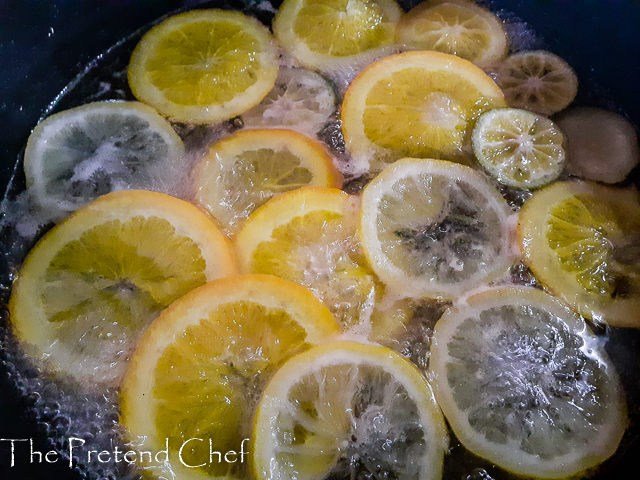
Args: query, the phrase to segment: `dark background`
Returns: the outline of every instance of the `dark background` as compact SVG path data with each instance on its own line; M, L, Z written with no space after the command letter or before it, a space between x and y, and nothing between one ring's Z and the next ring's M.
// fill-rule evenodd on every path
M31 130L48 106L71 80L80 72L85 64L122 38L156 18L178 8L198 5L198 0L49 0L0 0L0 192L4 192L17 156L25 144ZM640 2L636 0L497 0L489 2L495 10L505 8L530 23L544 42L542 46L566 59L575 69L581 82L579 103L613 108L626 114L636 125L640 125ZM0 364L0 438L34 438L34 448L45 452L50 449L45 439L39 438L35 423L25 413L24 401L18 398L16 389L4 366ZM16 467L9 468L10 452L8 442L0 442L0 479L74 479L79 477L62 464L29 465L28 443L17 443ZM629 464L634 452L628 452Z

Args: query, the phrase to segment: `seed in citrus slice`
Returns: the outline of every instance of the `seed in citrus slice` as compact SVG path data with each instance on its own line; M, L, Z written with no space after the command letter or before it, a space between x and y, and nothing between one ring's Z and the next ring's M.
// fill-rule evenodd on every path
M342 178L333 164L332 158L325 146L320 142L295 131L282 129L248 129L242 130L214 144L208 154L196 169L194 175L194 185L197 190L196 198L199 203L207 208L228 232L235 233L239 227L254 210L276 195L308 185L335 187L341 186Z
M509 56L499 66L496 73L496 80L502 89L509 106L529 110L546 115L556 113L567 107L573 100L577 94L578 84L577 76L571 67L561 58L549 52L538 50L536 51L524 51Z
M309 134L316 134L334 112L336 99L333 89L328 80L313 71L302 68L295 68L281 67L274 87L259 104L241 115L245 127L282 127L293 128Z
M331 314L307 289L275 277L264 275L244 275L217 280L196 289L175 302L147 329L137 345L121 387L122 425L127 429L129 440L144 439L144 450L159 451L169 444L168 464L157 468L154 478L204 479L209 478L248 478L247 457L239 458L242 440L252 437L251 418L263 389L276 370L290 357L338 334L339 330ZM209 438L212 451L237 452L236 462L229 462L210 454ZM245 443L244 448L247 453L251 443ZM183 465L202 465L199 469Z
M568 145L568 158L565 170L568 174L578 176L584 179L609 183L616 183L624 181L631 172L640 162L640 147L636 130L633 124L624 117L613 112L597 108L581 107L562 114L556 122L566 137Z
M492 110L482 115L474 128L472 139L474 151L477 159L487 172L503 184L518 188L535 188L551 182L559 177L565 163L564 136L557 126L548 118L523 110L506 108Z
M50 367L72 377L100 383L117 383L141 332L165 307L184 294L209 280L234 274L236 270L231 245L208 216L189 203L161 193L132 190L108 194L81 209L47 233L29 253L13 287L9 305L11 322L15 335L27 345L27 350L36 358L46 360Z
M506 273L512 261L510 242L512 236L509 218L510 208L483 174L470 168L451 162L428 159L407 159L400 160L388 167L365 188L362 199L362 209L359 233L367 257L374 271L389 289L402 294L418 297L425 296L433 298L452 299L482 283L488 283Z
M433 50L456 55L482 67L494 64L506 55L508 48L508 38L500 20L488 10L469 2L443 2L435 5L431 2L423 2L401 17L397 27L396 34L398 40L409 48L416 50Z
M160 113L177 121L188 123L207 123L223 121L244 112L261 101L274 85L278 70L277 49L267 28L254 19L239 12L212 9L208 10L195 10L170 17L146 33L133 52L128 69L129 85L136 98L156 108Z
M430 365L437 400L455 434L464 446L472 452L515 474L539 478L563 478L573 476L602 462L614 453L626 428L626 410L623 392L613 365L597 337L590 332L584 321L552 297L537 289L510 287L484 292L469 298L466 304L451 308L436 324L431 350Z
M425 52L418 51L389 56L369 66L358 75L346 92L342 109L342 128L347 149L357 159L383 158L387 163L406 156L422 158L444 158L454 160L464 156L466 148L470 148L470 134L477 118L486 110L505 106L502 91L480 68L461 58L438 52Z
M430 385L416 367L393 351L382 347L342 341L319 346L290 359L276 374L268 385L260 402L255 421L255 443L253 455L257 478L266 480L290 478L311 479L334 478L394 478L410 480L440 479L447 437L443 418L435 402Z
M520 213L518 228L518 237L527 263L538 279L553 293L561 297L586 317L615 326L640 327L640 197L637 191L603 186L594 183L573 181L556 183L536 192L525 204Z
M402 12L395 0L285 0L282 4L273 24L274 34L282 46L303 66L323 71L350 68L357 59L360 54L391 46L395 39L395 29Z
M28 140L24 160L27 187L41 206L70 212L111 191L132 188L151 187L156 179L164 178L164 171L175 169L184 154L184 147L180 138L173 130L170 124L152 108L137 102L110 101L89 103L83 106L63 111L50 116L36 126Z
M363 256L356 234L358 204L357 199L337 189L316 187L304 187L272 199L253 213L245 223L235 238L241 270L246 273L261 273L275 275L308 287L323 301L345 328L368 322L377 298L382 292L382 287L375 278Z

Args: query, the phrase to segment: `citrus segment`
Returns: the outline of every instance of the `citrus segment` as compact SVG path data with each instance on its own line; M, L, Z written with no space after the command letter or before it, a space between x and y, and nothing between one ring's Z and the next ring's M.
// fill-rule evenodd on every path
M277 373L266 388L256 414L254 462L257 478L264 479L304 478L368 478L441 479L443 458L446 447L446 431L442 417L435 403L431 388L420 372L408 361L386 348L350 342L338 342L314 348L289 360Z
M292 130L278 129L248 129L240 131L214 144L195 171L194 178L194 185L197 190L196 198L199 203L209 210L227 231L232 233L236 232L241 224L254 210L276 195L308 185L335 187L341 185L341 177L333 165L333 160L325 146L318 141Z
M561 182L542 189L526 202L519 219L519 239L525 256L525 260L539 280L555 294L561 296L582 314L597 321L603 321L614 326L640 326L640 199L636 190L612 188L586 182Z
M24 166L28 190L41 206L70 212L111 191L152 186L155 180L165 178L164 171L177 168L184 153L184 147L180 138L173 130L170 124L153 109L141 103L112 101L91 103L49 116L35 127L27 143L24 160Z
M506 203L482 174L470 168L450 162L428 159L402 159L388 167L365 188L362 199L362 210L359 233L365 252L374 271L389 288L404 295L437 297L452 299L484 282L488 283L506 273L512 260L510 248L511 230L508 220L510 211Z
M160 113L177 121L189 123L206 123L222 121L242 113L261 101L273 86L278 72L277 51L268 29L252 18L238 12L212 9L208 10L197 10L173 16L151 29L140 41L132 55L128 70L129 84L136 98L155 107Z
M445 2L435 5L431 2L424 2L415 7L403 16L398 24L396 34L399 41L414 50L432 50L455 55L470 61L475 64L483 67L494 64L506 55L508 47L508 38L500 20L489 11L470 2Z
M209 218L192 205L164 194L133 190L109 194L84 207L46 234L28 255L15 283L10 301L10 315L13 329L18 338L27 343L36 358L46 359L53 368L74 377L109 383L118 380L140 333L159 312L179 297L210 280L235 273L235 263L228 241Z
M168 438L169 451L167 464L158 467L155 478L168 478L172 473L181 478L247 478L247 458L232 463L210 455L210 450L225 453L232 450L239 454L243 439L251 439L251 419L261 393L268 381L282 363L291 356L333 337L339 331L329 311L305 288L274 277L261 275L247 275L232 277L211 282L191 292L172 304L151 325L140 339L121 387L122 422L130 439L144 438L144 450L158 451L164 448ZM250 443L244 443L244 453L248 452Z
M535 188L551 182L560 176L565 162L564 136L555 124L547 118L520 109L496 109L483 114L479 119L473 132L473 146L476 157L485 170L501 183L517 188Z
M470 143L470 133L479 115L489 109L504 106L503 94L495 83L479 68L467 61L455 56L436 52L409 52L385 58L369 66L358 75L346 92L342 110L342 126L347 149L356 157L381 157L388 162L407 156L422 158L428 157L454 159L463 157Z
M351 67L356 57L360 54L391 45L394 41L396 25L401 15L400 6L393 0L285 0L281 6L273 25L274 34L282 46L292 54L301 65L318 70L327 70Z
M563 478L575 475L602 462L615 452L626 426L626 407L618 376L601 343L582 320L549 295L533 288L504 288L479 294L468 299L468 303L449 309L436 325L431 350L430 365L437 400L458 439L472 452L516 474L539 478Z

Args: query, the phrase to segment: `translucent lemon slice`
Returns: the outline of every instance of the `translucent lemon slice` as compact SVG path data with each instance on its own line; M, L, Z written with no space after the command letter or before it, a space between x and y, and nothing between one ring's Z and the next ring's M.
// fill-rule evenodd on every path
M614 326L640 327L640 198L637 191L630 189L619 189L586 182L559 182L537 192L525 204L520 214L518 229L519 240L527 262L537 278L555 294L562 297L582 314L597 321L603 321Z
M508 48L508 37L499 19L488 10L469 2L443 2L435 5L431 2L423 2L401 17L396 33L398 40L405 45L414 50L433 50L456 55L482 67L493 65L506 55Z
M350 68L360 54L392 45L394 41L396 25L401 15L401 9L394 0L285 0L281 6L273 25L274 34L282 46L294 56L302 66L324 71L343 68Z
M209 210L227 231L231 233L236 232L241 224L254 210L276 195L308 185L332 187L339 187L343 180L333 165L333 160L325 146L318 141L292 130L278 129L248 129L242 130L214 144L194 172L194 184L197 201Z
M159 451L168 446L168 461L164 464L155 463L144 470L153 478L209 479L214 478L249 479L247 454L252 447L251 419L263 389L276 371L288 358L314 345L328 340L338 333L338 328L331 314L307 289L275 277L260 275L245 275L232 277L211 282L191 292L172 304L147 330L138 343L121 387L121 423L126 428L129 441L134 442L144 450ZM235 456L223 456L233 450Z
M516 474L538 478L568 478L601 463L615 452L626 427L626 406L618 376L601 343L581 319L549 295L533 288L504 288L479 294L468 299L468 303L448 310L436 325L431 350L430 366L437 400L454 432L463 445L474 453Z
M257 477L261 479L386 478L432 480L441 479L444 452L447 444L443 418L435 403L430 385L418 370L408 361L386 348L350 342L338 342L314 348L289 360L276 374L266 389L256 414L254 462Z
M454 299L464 292L500 277L506 273L513 259L510 245L512 230L509 220L510 208L483 174L468 167L445 161L407 158L400 160L388 167L365 188L362 199L362 210L359 234L367 257L374 271L389 288L398 293L417 297L426 296L433 298Z
M508 104L512 107L521 108L547 115L559 112L568 106L576 96L578 87L578 79L572 68L561 58L547 51L524 51L507 57L500 65L496 72L497 81L503 91Z
M115 102L96 102L51 115L35 127L27 143L24 160L27 188L41 206L58 209L63 212L70 212L111 191L133 188L149 188L157 183L166 184L169 180L166 171L176 171L181 164L184 148L181 139L173 130L170 124L152 108L137 102Z
M476 157L485 170L501 183L518 188L535 188L551 182L560 176L565 162L564 136L557 126L548 118L518 109L495 109L482 115L474 128L472 140Z
M16 336L27 344L27 349L34 357L46 360L53 369L74 377L96 382L113 383L119 380L140 333L166 306L189 291L210 280L234 274L236 270L231 246L209 217L189 203L161 193L132 190L108 194L81 209L46 234L30 252L14 284L9 306L11 323Z
M387 163L403 157L459 159L465 155L465 150L470 147L470 133L479 115L489 109L505 106L502 91L482 70L466 60L455 56L436 52L408 52L402 54L389 56L369 66L358 75L346 92L342 109L342 127L347 148L356 159L383 158Z
M206 123L222 121L242 113L257 104L272 89L278 72L277 51L268 29L255 19L238 12L212 9L208 10L196 10L171 17L153 28L142 38L132 55L128 70L129 84L136 98L156 108L160 113L175 120L187 123Z

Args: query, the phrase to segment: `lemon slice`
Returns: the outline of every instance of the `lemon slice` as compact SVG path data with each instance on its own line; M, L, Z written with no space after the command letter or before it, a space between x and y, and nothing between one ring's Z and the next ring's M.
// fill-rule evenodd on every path
M482 67L493 65L506 55L508 48L508 36L500 20L488 10L472 3L454 2L450 3L446 2L435 5L431 3L424 2L415 7L403 16L398 23L396 34L398 40L409 48L416 50L433 50L456 55Z
M456 56L435 52L408 52L387 57L369 66L357 76L346 92L342 109L342 128L347 149L357 158L384 157L385 161L392 161L406 156L422 158L428 157L454 159L463 157L465 148L470 146L470 133L479 115L489 109L505 106L502 93L495 83L482 70L471 63Z
M121 422L127 430L130 442L143 441L143 449L158 452L168 444L168 462L147 469L156 478L204 479L215 478L248 478L246 455L251 444L243 440L251 438L251 418L262 391L279 366L293 355L331 338L339 332L332 315L307 289L274 277L261 275L246 275L217 280L193 291L172 304L148 329L139 341L121 387ZM235 456L223 457L229 451L235 451ZM220 457L209 452L222 452Z
M584 315L597 321L603 321L611 325L640 327L640 198L637 191L630 189L619 189L586 182L560 182L538 191L525 204L520 214L518 227L519 237L526 261L536 276L553 293L562 297Z
M241 270L246 273L272 274L310 288L328 307L345 328L367 321L372 311L381 289L364 258L356 235L358 200L337 189L314 187L304 187L272 199L253 213L236 236L236 244Z
M387 478L432 480L441 479L444 453L447 447L446 431L443 418L435 403L430 385L414 365L389 349L351 342L337 342L314 348L289 360L277 373L268 385L260 402L256 416L254 458L256 474L259 479Z
M513 257L510 249L511 231L509 219L510 211L505 201L482 174L468 167L445 161L407 158L400 160L388 167L365 188L362 198L362 211L359 232L366 255L374 271L389 288L399 293L416 297L425 296L433 298L452 299L482 283L487 283L505 274L510 266Z
M395 0L285 0L282 4L273 24L274 34L282 46L303 66L323 71L337 70L351 67L361 54L391 46L394 42L396 25L402 12Z
M228 232L234 233L245 219L257 208L276 195L308 185L335 187L341 186L341 176L333 165L332 158L325 146L318 141L292 130L278 129L249 129L242 130L214 144L209 152L194 172L194 185L197 190L196 198L199 203L207 208Z
M334 91L328 80L313 71L302 68L295 68L281 67L274 87L260 103L242 115L243 124L248 127L284 127L293 128L309 134L316 134L334 112L336 99Z
M180 138L173 130L170 124L153 109L138 102L113 102L92 103L51 115L36 126L28 140L24 160L27 187L41 206L70 212L111 191L149 186L158 178L163 178L166 169L175 169L184 154L184 147Z
M499 66L496 73L496 80L502 89L509 106L529 110L546 115L556 113L567 107L573 100L577 94L578 82L575 72L563 59L547 51L525 51L508 56Z
M615 452L626 427L626 407L620 382L602 344L583 321L549 295L533 288L504 288L479 294L468 299L468 303L451 309L437 322L431 349L430 365L437 400L456 436L467 449L513 473L536 478L568 478L601 463Z
M475 126L472 139L476 157L485 170L501 183L518 188L535 188L551 182L560 176L565 162L564 136L557 126L547 118L524 110L514 109L495 109L482 115Z
M81 209L46 234L30 252L14 284L9 306L11 324L17 337L28 344L28 350L34 357L46 360L53 369L90 382L112 383L118 381L141 331L171 302L209 280L235 274L235 264L230 244L207 216L189 203L160 193L132 190L108 194Z
M160 113L175 120L187 123L208 123L222 121L242 113L257 104L273 87L278 71L277 50L268 30L255 19L238 12L211 9L207 10L197 10L173 16L151 29L141 40L133 52L128 69L129 85L136 98L156 108Z

